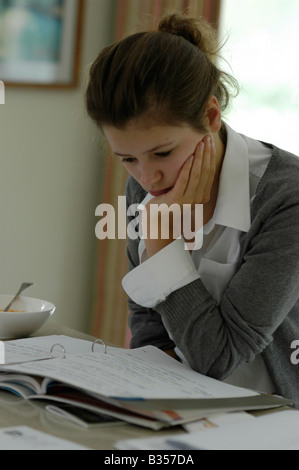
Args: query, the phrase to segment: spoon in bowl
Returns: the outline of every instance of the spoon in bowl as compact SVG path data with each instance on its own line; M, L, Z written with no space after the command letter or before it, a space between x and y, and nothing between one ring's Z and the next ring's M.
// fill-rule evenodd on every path
M31 283L28 283L24 282L26 283L22 283L18 291L15 296L7 306L4 310L4 312L7 312L15 301L20 295L23 291L33 285L35 284Z

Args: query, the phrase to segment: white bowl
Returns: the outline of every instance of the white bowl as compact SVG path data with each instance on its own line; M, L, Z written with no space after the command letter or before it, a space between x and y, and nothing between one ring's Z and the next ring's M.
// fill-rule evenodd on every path
M55 307L52 303L42 300L22 296L17 299L10 309L14 311L4 312L1 310L5 309L14 296L10 295L0 295L0 339L10 339L23 338L29 336L39 329L55 311Z

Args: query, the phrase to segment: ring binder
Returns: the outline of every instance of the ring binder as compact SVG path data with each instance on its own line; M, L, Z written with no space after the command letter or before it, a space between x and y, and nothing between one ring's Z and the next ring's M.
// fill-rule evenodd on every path
M94 352L94 348L95 344L99 343L103 345L104 345L104 354L107 354L107 347L106 343L102 340L100 339L96 339L93 343L91 349L92 352Z
M63 355L62 358L65 358L66 356L66 350L63 345L59 343L54 343L56 344L53 344L50 350L50 358L52 359L54 358L54 354L53 352L55 348L59 347L62 351ZM91 350L94 354L95 350L94 349L96 344L102 344L104 347L104 354L107 354L107 347L106 343L102 340L101 339L97 339L92 343Z
M62 350L63 354L63 358L67 357L66 356L66 351L63 345L62 345L58 343L54 344L53 344L50 351L50 356L53 360L54 356L53 351L56 347L60 347Z
M5 350L4 347L5 344L9 345L9 342L5 343L0 341L0 366L12 366L29 362L34 362L55 359L61 358L62 359L66 359L68 355L76 354L80 352L75 347L70 347L71 351L68 351L68 346L63 346L63 339L61 343L56 343L53 341L52 345L48 343L46 347L42 346L40 350L36 349L36 356L28 355L25 360L23 360L20 353L11 351L8 352L9 358L4 357ZM94 343L88 342L87 343L91 344L89 351L95 354L95 344L101 344L104 348L104 354L107 354L107 345L102 339L96 339L92 342ZM55 353L55 349L59 349L57 353ZM83 352L87 353L88 349Z

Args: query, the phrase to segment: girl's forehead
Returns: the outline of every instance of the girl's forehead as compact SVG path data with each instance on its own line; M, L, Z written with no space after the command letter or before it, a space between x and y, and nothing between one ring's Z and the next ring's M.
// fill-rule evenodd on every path
M138 149L138 151L142 150L143 153L153 152L159 148L167 146L171 144L179 138L179 130L174 128L156 126L147 128L131 125L121 129L110 126L104 126L103 131L105 136L115 153L119 155L129 154Z
M109 142L113 141L125 144L126 142L130 142L132 144L139 142L144 142L144 144L152 143L150 150L154 149L156 145L167 144L171 141L178 139L195 131L190 126L170 126L152 123L147 126L142 121L141 125L138 121L130 121L126 126L119 128L109 125L103 127L104 134Z

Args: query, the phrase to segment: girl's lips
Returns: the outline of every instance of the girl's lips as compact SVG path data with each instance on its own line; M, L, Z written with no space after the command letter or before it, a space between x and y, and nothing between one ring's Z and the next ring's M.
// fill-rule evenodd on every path
M163 190L157 191L149 191L149 192L152 196L157 197L161 195L165 194L171 190L172 189L171 187Z

